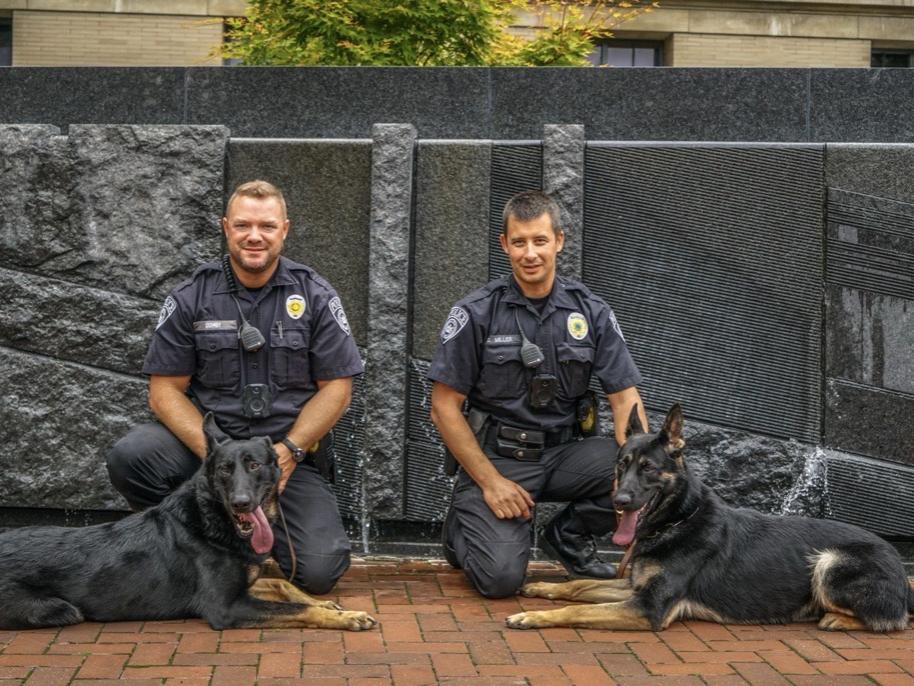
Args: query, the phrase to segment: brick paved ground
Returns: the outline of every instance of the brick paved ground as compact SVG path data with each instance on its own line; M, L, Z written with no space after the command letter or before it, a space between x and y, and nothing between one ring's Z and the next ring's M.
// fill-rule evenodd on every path
M503 618L517 611L553 606L549 600L516 598L488 602L476 595L459 574L439 562L372 561L356 563L336 589L344 608L370 611L381 623L380 629L361 633L309 630L233 630L214 633L202 621L86 624L55 631L0 632L0 686L102 685L125 679L132 686L224 686L310 684L349 686L432 684L625 684L850 686L855 684L914 685L914 630L890 635L818 632L812 624L771 627L718 625L702 622L677 623L663 633L549 629L537 631L508 631ZM555 567L538 563L531 573L538 578L559 578Z

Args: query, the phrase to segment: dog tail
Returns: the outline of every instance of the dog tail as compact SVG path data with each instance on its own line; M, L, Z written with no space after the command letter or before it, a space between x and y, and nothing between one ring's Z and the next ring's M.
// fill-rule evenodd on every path
M914 578L909 578L908 601L908 610L910 615L914 616Z

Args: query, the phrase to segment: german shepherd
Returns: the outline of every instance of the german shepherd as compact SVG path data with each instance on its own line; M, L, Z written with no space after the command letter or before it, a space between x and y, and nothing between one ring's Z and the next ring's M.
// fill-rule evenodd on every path
M214 629L245 627L293 628L304 627L363 630L372 628L377 622L365 612L342 611L334 602L316 600L282 579L258 579L261 567L272 547L273 537L269 519L275 512L280 469L269 437L233 441L218 428L211 413L203 419L208 453L198 473L155 507L116 522L82 528L28 527L0 533L0 628L15 629L70 625L85 621L156 620L201 617Z
M898 554L890 544L858 527L834 521L765 515L752 510L731 508L689 471L683 457L682 414L679 405L673 405L659 433L645 433L634 407L629 420L628 438L618 455L614 504L621 517L612 541L619 545L634 545L630 578L615 580L576 580L564 583L529 583L520 590L525 596L598 603L516 614L506 619L509 627L523 629L556 626L626 630L662 630L675 620L690 618L725 623L776 623L817 621L821 630L897 631L906 628L914 606L914 594Z

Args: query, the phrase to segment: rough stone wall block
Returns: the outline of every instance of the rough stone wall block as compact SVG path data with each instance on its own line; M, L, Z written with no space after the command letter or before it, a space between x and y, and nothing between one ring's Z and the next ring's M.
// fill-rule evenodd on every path
M365 380L366 396L366 421L364 481L368 511L376 518L393 518L403 515L402 488L406 431L405 414L408 390L409 310L408 301L413 170L416 130L409 124L377 124L373 126L372 176L370 231L367 367Z
M227 131L224 127L148 126L86 126L72 126L67 137L51 126L0 126L0 301L0 375L4 400L0 404L0 441L7 448L0 457L2 505L27 507L124 508L124 503L109 484L104 465L105 451L134 424L147 420L145 381L138 374L163 295L204 261L219 255L221 240L217 222L221 213Z
M79 261L64 259L59 268L87 283L160 300L182 276L188 275L199 263L219 256L221 241L218 221L221 214L227 128L218 126L70 126L70 138L78 182L74 197L78 210L69 229L79 249Z
M60 132L57 127L40 125L0 125L0 264L14 268L39 271L46 262L70 251L71 247L63 236L71 209L70 193L75 182L68 156L67 138L54 135Z
M543 189L557 201L561 209L565 241L564 249L558 256L558 269L561 274L580 279L582 274L583 254L584 160L585 134L583 125L545 125L543 136Z
M145 382L138 378L0 347L0 376L3 380L3 401L0 405L0 440L5 448L0 452L0 490L3 507L32 507L98 509L127 509L123 500L110 485L105 468L105 453L116 440L139 421L147 421Z
M3 127L0 131L0 149L6 162L0 170L0 209L7 220L0 219L0 265L159 301L176 281L192 272L199 262L218 256L221 240L218 224L221 210L227 128L219 126L115 126L73 125L67 138L48 135L54 127Z

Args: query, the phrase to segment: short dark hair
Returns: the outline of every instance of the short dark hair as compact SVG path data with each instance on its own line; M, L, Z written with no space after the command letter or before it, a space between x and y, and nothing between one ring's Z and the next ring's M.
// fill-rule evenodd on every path
M519 192L511 197L504 206L503 217L502 234L507 235L508 218L512 217L523 222L531 221L545 214L549 215L554 233L557 235L562 231L560 217L560 210L558 204L547 193L537 190Z

